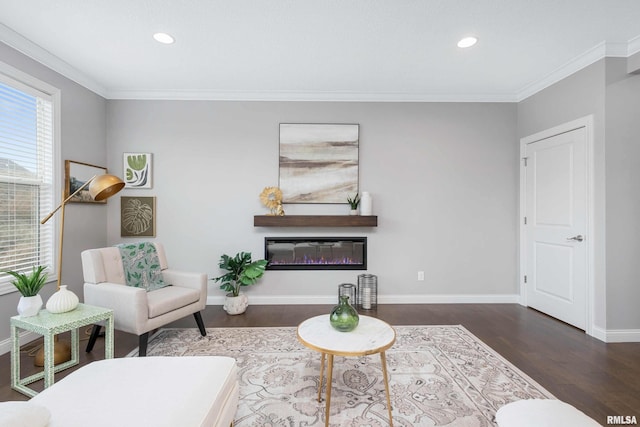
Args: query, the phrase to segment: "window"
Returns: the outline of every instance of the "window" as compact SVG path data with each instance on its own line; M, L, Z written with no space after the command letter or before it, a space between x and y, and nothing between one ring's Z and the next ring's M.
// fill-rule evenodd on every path
M46 265L51 278L54 274L54 221L41 226L40 219L47 215L54 207L54 115L54 107L58 105L56 91L32 78L15 79L4 74L0 67L0 271L12 270L22 272L30 272L33 266ZM9 282L14 278L4 273L0 273L0 295L17 290Z

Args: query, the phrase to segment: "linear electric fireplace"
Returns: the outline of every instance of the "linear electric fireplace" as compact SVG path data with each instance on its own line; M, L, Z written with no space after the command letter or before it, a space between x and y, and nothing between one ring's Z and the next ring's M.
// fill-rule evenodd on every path
M335 237L331 238L323 237L265 237L265 257L269 262L266 269L273 270L367 270L367 237Z

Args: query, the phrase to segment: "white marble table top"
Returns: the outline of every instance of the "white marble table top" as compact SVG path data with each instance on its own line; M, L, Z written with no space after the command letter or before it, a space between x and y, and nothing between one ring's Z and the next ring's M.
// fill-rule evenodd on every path
M339 356L359 356L373 354L385 351L392 346L396 339L395 331L390 325L383 321L372 317L360 315L358 325L352 332L339 332L331 326L328 314L307 319L298 326L297 335L300 342L304 345L316 351Z

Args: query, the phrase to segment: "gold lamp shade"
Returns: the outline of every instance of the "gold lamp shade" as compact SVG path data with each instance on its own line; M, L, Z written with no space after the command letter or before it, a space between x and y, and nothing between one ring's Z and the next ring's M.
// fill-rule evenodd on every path
M102 201L118 193L126 184L121 179L116 176L108 174L104 174L95 177L91 182L89 186L89 192L92 198L97 201Z

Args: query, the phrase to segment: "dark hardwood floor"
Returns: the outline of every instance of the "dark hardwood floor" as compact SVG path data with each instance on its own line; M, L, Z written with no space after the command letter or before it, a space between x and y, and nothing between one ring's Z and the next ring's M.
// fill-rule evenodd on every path
M558 398L575 406L603 425L607 425L607 415L635 416L640 421L640 343L606 344L588 336L583 332L538 312L513 304L458 304L404 305L379 305L377 310L362 313L380 318L393 325L448 324L461 324ZM206 327L295 326L308 317L329 312L332 306L320 305L250 306L244 315L229 316L218 306L208 306L202 314ZM0 356L0 401L28 399L10 388L10 358L8 353ZM137 347L137 337L116 331L115 356L122 357ZM91 354L84 353L85 340L81 342L80 366L104 357L103 339L100 338ZM33 359L27 352L37 341L23 347L22 361L23 377L34 372ZM196 327L193 316L172 323L171 327ZM56 374L57 381L77 367ZM82 332L86 341L90 327ZM34 388L42 388L42 384L35 383Z

